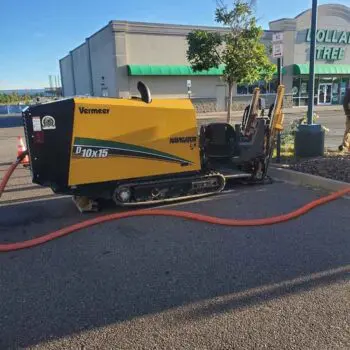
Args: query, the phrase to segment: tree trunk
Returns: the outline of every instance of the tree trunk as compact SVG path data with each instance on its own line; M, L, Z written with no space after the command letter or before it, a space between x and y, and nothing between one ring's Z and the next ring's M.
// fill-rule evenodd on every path
M233 87L233 83L231 82L229 82L228 85L229 90L228 95L228 104L227 119L227 123L230 124L231 122L231 111L232 101Z

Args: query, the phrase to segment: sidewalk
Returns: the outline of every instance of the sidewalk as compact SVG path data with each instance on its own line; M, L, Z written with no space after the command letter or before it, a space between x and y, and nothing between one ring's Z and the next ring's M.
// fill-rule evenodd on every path
M227 115L227 111L222 111L224 112L220 112L198 113L197 115L197 119L204 119L225 118ZM326 111L343 111L343 109L342 105L333 105L329 106L315 106L314 109L315 112ZM306 106L301 107L284 108L283 110L284 114L292 114L303 113L307 112L308 107ZM243 110L241 111L232 111L231 116L234 117L242 117L242 116L244 112Z

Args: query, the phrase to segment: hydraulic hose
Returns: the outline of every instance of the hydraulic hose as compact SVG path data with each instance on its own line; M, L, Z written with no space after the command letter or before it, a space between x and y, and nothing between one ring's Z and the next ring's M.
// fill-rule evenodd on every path
M228 219L210 216L189 212L173 210L159 209L137 210L104 215L78 223L30 240L20 242L4 244L0 244L0 252L8 252L37 246L72 233L92 226L110 221L133 217L150 216L165 216L186 219L211 224L240 227L255 226L263 226L281 223L297 218L305 214L311 210L317 207L335 200L345 195L350 193L350 186L320 198L309 203L294 211L273 217L257 219ZM0 197L13 171L24 157L18 157L16 161L11 166L0 184Z
M10 167L5 174L4 178L1 180L0 185L0 199L10 178L17 167L21 162L28 154L28 151L23 151L25 152L20 153L16 159L16 161L12 163Z

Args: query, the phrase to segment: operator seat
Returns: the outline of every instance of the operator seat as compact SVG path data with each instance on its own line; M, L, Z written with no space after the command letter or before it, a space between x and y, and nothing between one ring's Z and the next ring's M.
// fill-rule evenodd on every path
M225 159L232 158L237 153L236 150L237 143L236 142L237 138L236 133L234 129L230 124L224 123L213 123L206 126L202 126L200 131L201 147L204 153L207 158Z

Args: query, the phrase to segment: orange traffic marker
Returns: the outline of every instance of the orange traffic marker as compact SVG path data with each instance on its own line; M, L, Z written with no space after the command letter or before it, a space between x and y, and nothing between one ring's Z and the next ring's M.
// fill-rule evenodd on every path
M22 152L26 151L26 148L24 144L23 139L21 136L18 136L17 154L17 158ZM21 162L22 165L25 166L29 166L29 159L28 154Z

